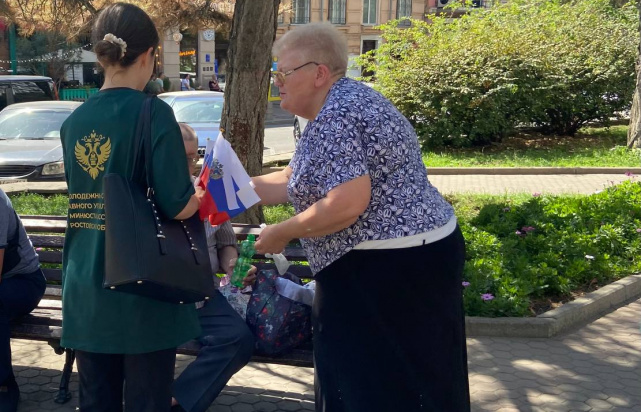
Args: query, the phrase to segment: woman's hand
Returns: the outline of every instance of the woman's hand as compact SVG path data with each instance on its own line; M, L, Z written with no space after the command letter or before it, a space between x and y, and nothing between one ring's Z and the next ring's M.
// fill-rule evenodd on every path
M263 228L255 244L256 251L261 254L270 253L275 254L282 253L289 242L291 238L283 234L280 225L269 225Z
M206 192L205 191L202 187L198 186L195 186L195 192L194 196L198 199L199 203L200 203L205 195Z

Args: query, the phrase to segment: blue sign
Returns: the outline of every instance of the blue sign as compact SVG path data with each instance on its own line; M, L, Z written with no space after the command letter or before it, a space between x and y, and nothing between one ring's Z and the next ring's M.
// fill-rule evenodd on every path
M210 54L205 54L205 62L209 63L210 61Z
M218 60L216 59L214 59L214 70L217 75L218 73Z

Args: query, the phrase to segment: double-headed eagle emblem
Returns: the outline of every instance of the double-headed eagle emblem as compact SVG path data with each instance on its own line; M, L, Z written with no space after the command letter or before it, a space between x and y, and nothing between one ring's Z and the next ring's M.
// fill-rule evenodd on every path
M101 135L97 135L94 130L90 135L82 138L83 144L77 141L75 147L75 155L78 163L84 171L85 171L95 180L99 173L104 170L104 164L108 159L110 155L111 149L110 139ZM101 144L104 139L107 141Z
M218 179L222 178L224 174L223 165L221 164L219 160L214 158L212 162L212 165L210 171L210 179Z

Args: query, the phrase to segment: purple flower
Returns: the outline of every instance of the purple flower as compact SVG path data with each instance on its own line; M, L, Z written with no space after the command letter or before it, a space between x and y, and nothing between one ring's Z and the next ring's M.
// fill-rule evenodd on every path
M515 234L520 236L524 234L520 231L518 230L517 230L516 229Z
M637 228L636 231L637 233L641 233L641 228Z
M35 248L36 251L40 251L45 250L41 247L39 247Z
M631 172L630 171L626 171L625 174L625 176L632 177L636 176Z
M534 197L540 197L541 195L541 193L539 192L535 192L531 195Z
M486 293L481 295L482 300L486 301L490 301L494 299L494 296L490 293Z
M531 226L526 226L522 227L521 231L527 233L528 233L535 230L535 228Z
M464 287L466 287L470 286L470 282L464 281L463 280L462 285Z

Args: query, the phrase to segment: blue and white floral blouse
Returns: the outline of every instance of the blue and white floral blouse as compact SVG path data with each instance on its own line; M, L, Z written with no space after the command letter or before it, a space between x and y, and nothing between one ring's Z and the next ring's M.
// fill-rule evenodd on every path
M326 236L301 239L313 273L317 273L362 242L373 240L385 240L415 235L443 227L454 215L453 208L429 182L416 135L410 123L391 103L378 92L359 82L346 78L341 78L331 87L324 105L316 118L308 124L302 135L290 164L293 172L288 184L288 195L297 213L303 212L337 186L364 175L370 175L372 191L370 204L354 224L342 230Z

